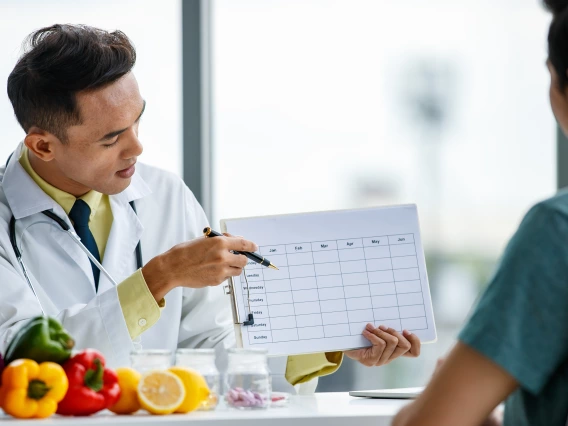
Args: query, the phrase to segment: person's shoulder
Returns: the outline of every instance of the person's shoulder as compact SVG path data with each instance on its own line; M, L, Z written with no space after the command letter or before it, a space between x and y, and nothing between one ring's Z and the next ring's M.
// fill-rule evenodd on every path
M555 195L536 204L535 207L536 208L544 213L547 212L550 214L554 213L558 214L562 216L568 217L568 188L561 190Z
M555 195L536 204L528 211L521 222L517 231L513 236L508 247L508 251L513 248L518 248L526 246L538 246L544 252L559 250L561 245L563 253L568 247L564 248L564 241L568 239L568 191L560 191Z
M537 224L546 227L552 227L561 225L565 225L568 232L568 189L560 191L555 195L536 204L530 209L523 220L523 224Z

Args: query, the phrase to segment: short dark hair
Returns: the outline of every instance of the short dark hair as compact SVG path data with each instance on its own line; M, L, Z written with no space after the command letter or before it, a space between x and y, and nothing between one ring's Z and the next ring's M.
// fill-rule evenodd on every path
M134 46L125 34L120 31L111 32L84 25L62 25L56 24L36 31L29 35L24 42L25 52L20 58L8 78L7 91L17 119L26 133L33 125L56 135L63 143L67 141L67 128L72 125L81 124L81 115L76 102L76 92L97 89L115 81L132 70L136 60L136 54Z
M549 28L548 39L548 59L554 68L558 76L559 87L564 90L568 84L568 0L543 0L543 3L547 9L553 13L553 18Z

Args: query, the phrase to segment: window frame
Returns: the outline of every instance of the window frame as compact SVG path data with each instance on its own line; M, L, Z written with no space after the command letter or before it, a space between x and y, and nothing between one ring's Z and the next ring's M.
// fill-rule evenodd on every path
M212 152L211 93L211 5L209 0L182 0L181 4L182 28L182 81L183 109L182 113L183 127L182 133L183 179L202 206L208 218L212 217Z

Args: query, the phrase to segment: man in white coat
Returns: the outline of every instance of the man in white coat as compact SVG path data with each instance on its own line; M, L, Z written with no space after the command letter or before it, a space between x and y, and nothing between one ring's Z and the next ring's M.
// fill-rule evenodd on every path
M179 347L229 347L235 344L229 301L219 285L229 277L239 275L248 260L244 256L233 254L232 250L257 251L254 242L230 236L210 239L202 238L201 233L208 222L201 207L183 181L173 174L136 162L143 148L138 138L138 125L145 106L132 71L136 52L127 37L119 31L111 33L86 26L54 25L30 35L28 51L20 58L8 80L8 92L16 117L27 135L0 172L0 351L4 350L14 332L27 320L42 313L58 318L75 339L78 348L93 347L103 352L111 366L129 365L129 354L138 340L144 349L158 348L174 350ZM371 342L370 348L351 351L346 354L366 365L384 365L399 356L418 356L421 344L415 334L369 325L363 333ZM293 385L336 370L341 361L341 353L289 358L286 379ZM53 219L46 216L43 211L51 211L79 235L90 253L98 259L118 284L114 284L98 270L81 249ZM27 268L28 280L15 254L19 251ZM137 265L136 247L140 243L142 263Z

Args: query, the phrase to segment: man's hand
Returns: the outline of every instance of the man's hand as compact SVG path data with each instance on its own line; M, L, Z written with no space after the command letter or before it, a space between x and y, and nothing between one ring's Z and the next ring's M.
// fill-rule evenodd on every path
M218 285L230 277L240 275L248 260L245 256L232 253L231 251L258 251L257 245L250 241L240 238L229 236L206 238L202 237L191 241L179 244L163 254L152 259L142 269L142 273L149 288L157 301L161 300L171 289L180 286L184 287L199 288Z
M421 342L417 336L405 330L402 334L391 328L382 325L376 329L372 324L368 324L362 334L371 342L372 346L365 348L348 351L344 353L350 358L358 361L362 364L369 367L386 365L391 361L401 356L414 357L418 357L420 353Z

